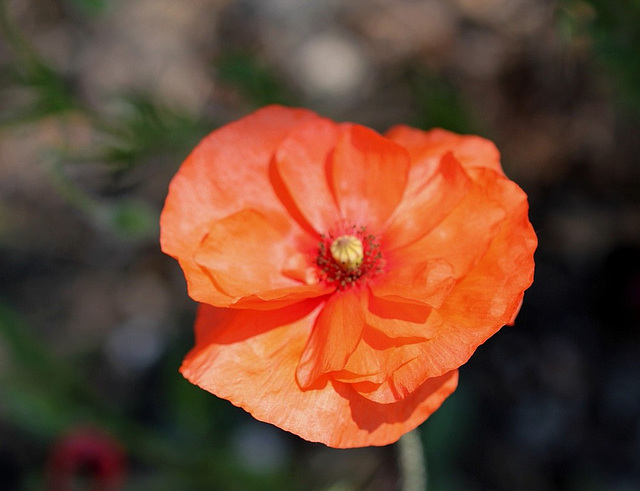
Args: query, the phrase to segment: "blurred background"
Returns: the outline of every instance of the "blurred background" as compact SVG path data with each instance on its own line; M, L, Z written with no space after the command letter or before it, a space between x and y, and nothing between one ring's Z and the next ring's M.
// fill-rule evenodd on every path
M94 480L124 490L393 490L399 481L395 447L332 451L251 419L245 412L185 382L177 370L191 343L195 304L189 300L179 265L159 251L157 222L170 179L190 149L211 130L270 102L307 107L334 119L362 123L383 131L397 122L478 134L494 140L502 152L505 171L529 193L532 221L539 236L536 277L516 324L490 339L461 370L461 386L421 428L432 490L640 490L640 2L635 0L352 0L348 2L291 0L0 0L0 490L85 489ZM70 478L69 469L80 461L80 471Z

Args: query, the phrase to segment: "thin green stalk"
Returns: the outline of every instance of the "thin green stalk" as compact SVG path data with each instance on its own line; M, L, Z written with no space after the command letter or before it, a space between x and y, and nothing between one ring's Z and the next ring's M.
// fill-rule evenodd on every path
M398 444L400 473L401 477L401 491L423 491L427 490L427 466L426 459L418 428L400 437Z

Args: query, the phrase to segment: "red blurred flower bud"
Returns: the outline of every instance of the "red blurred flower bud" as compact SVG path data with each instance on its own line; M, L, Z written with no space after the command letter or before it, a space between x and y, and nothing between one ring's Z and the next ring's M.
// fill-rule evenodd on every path
M56 442L49 457L47 479L47 490L54 491L89 490L94 491L114 491L122 488L126 470L125 456L121 445L110 437L94 429L76 429Z

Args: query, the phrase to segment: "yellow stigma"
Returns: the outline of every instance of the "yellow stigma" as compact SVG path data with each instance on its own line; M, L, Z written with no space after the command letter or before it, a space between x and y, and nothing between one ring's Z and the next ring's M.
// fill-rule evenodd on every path
M352 235L344 235L335 239L330 246L331 257L346 271L351 271L359 267L362 263L364 255L362 242L356 237Z

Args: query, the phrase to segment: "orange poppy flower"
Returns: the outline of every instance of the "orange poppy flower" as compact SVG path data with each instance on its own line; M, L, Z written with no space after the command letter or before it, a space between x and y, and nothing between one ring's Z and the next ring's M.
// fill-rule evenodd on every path
M191 153L172 181L161 219L161 249L178 260L185 274L190 296L200 303L195 328L197 342L180 369L189 381L249 411L253 416L310 440L340 448L389 444L424 421L457 386L458 369L485 340L514 319L534 272L533 252L538 243L528 218L526 194L503 174L496 147L485 139L437 130L425 132L402 126L393 128L384 136L356 124L337 124L306 110L269 106L213 132Z

